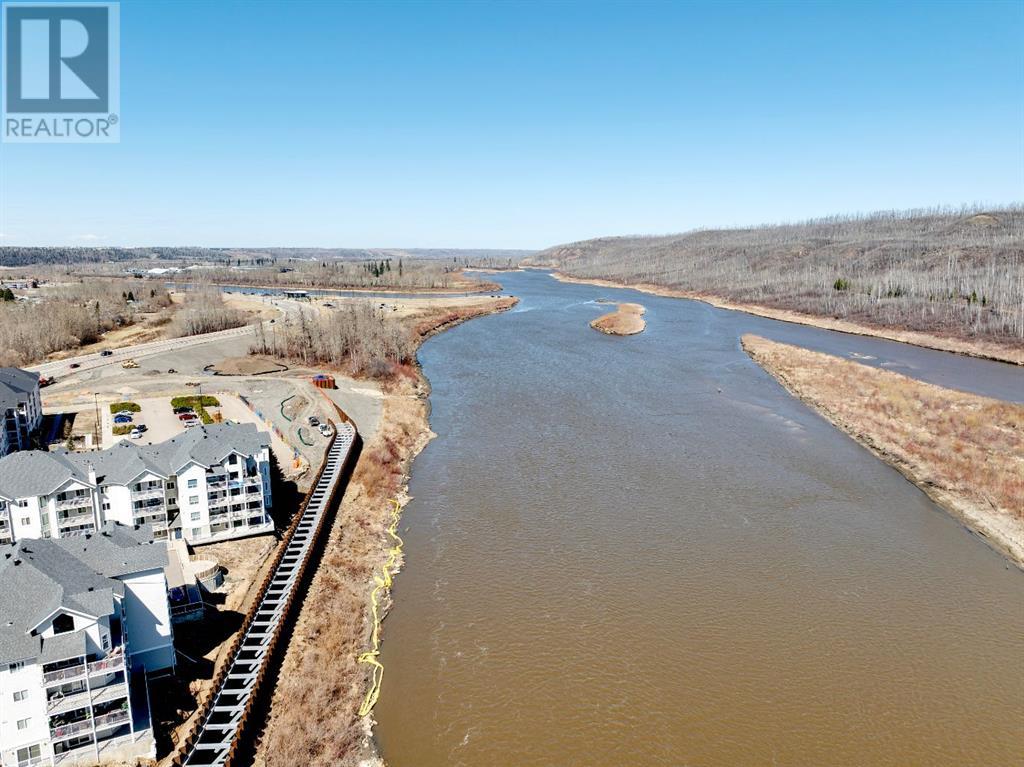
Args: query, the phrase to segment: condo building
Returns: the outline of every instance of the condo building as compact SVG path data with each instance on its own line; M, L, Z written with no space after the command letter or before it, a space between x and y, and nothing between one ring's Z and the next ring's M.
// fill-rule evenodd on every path
M165 570L169 560L166 543L152 541L149 532L109 523L96 532L81 536L35 540L25 539L0 549L0 766L93 764L156 757L146 675L174 672L175 658Z
M15 452L0 458L0 544L30 539L65 538L91 534L110 521L130 526L149 525L157 538L181 538L194 545L273 531L269 436L251 424L214 424L195 428L162 443L146 446L123 441L108 449L85 453L30 451Z

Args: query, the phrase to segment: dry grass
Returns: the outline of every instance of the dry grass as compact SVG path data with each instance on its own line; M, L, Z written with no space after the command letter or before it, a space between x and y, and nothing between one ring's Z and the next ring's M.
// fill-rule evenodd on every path
M646 323L643 317L645 309L642 305L634 303L619 303L616 310L591 321L590 326L596 330L609 335L631 335L640 333L645 329Z
M948 510L985 535L1019 564L1024 564L1024 407L917 381L906 376L746 334L742 340L744 349L783 385L911 479Z

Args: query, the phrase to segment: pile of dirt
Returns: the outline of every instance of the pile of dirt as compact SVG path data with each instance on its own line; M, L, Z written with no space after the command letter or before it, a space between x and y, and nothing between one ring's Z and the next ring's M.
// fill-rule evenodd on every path
M209 366L205 369L217 375L233 376L242 375L256 375L281 372L288 369L288 366L268 358L256 356L226 358L214 365Z

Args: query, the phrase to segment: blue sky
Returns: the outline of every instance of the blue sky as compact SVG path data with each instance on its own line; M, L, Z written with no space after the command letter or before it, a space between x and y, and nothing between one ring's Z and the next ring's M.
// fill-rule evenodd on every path
M960 203L996 204L1024 199L1024 3L467 3L213 2L124 0L121 4L121 143L110 145L0 145L0 244L277 246L538 247L600 235L673 232L694 228L800 219L836 213Z

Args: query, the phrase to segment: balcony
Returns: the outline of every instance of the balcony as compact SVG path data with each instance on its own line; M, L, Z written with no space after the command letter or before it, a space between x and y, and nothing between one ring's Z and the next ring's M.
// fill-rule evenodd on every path
M105 728L119 726L126 723L130 720L130 714L126 703L123 709L99 716L93 720L97 730Z
M58 518L58 524L66 522L76 522L85 517L91 518L93 514L92 505L79 508L75 508L69 511L59 511L57 516Z
M58 496L55 500L55 508L58 510L87 506L91 509L92 505L91 495L88 493L83 493L72 496L67 496L62 498Z
M139 501L157 498L162 499L164 498L164 489L160 486L159 486L137 491L133 489L131 493L131 497L133 501Z
M73 737L85 733L92 733L93 718L87 718L82 720L50 728L51 736L53 740L61 740Z
M44 685L50 686L57 684L74 681L85 676L87 666L83 663L78 665L72 666L57 670L43 673L43 679Z
M116 671L124 669L125 662L123 651L119 648L105 658L88 664L88 672L90 676L102 673L112 673Z
M62 711L68 711L87 706L90 704L90 693L86 689L76 693L65 695L59 695L47 700L47 714L53 714Z

